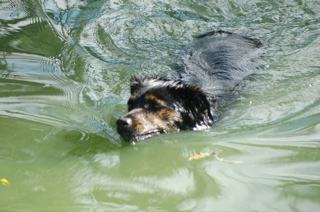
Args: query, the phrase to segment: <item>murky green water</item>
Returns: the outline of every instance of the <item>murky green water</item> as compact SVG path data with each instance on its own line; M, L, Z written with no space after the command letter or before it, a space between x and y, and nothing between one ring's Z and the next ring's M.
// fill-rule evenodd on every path
M317 211L320 207L320 10L320 2L313 0L253 1L212 0L194 1L172 0L155 1L145 0L138 1L130 0L117 1L109 0L82 1L70 0L1 0L0 8L0 177L8 180L10 184L6 186L0 184L0 211L114 211L118 210L221 211ZM260 38L265 45L266 52L264 56L266 68L244 84L240 100L226 109L220 120L211 131L184 132L159 136L134 145L122 144L115 130L115 120L126 111L126 103L129 93L128 80L132 74L171 77L176 75L172 68L183 51L184 46L196 35L215 29L221 29ZM222 151L218 157L243 163L222 162L212 157L188 162L189 157L201 152L209 152Z

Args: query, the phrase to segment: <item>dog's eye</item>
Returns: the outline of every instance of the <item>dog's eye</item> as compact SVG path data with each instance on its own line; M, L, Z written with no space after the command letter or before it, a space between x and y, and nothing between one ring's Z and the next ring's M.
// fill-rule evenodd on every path
M147 108L151 110L159 110L164 108L165 107L157 103L153 102L149 104Z

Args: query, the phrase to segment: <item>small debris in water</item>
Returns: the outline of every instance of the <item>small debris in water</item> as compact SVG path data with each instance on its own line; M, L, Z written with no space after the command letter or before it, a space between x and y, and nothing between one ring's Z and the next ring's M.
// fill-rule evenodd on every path
M203 153L201 152L197 154L188 158L189 162L191 160L197 160L202 159L209 156L216 154L218 154L214 152L212 153Z
M5 186L9 184L8 180L4 179L1 179L0 181L4 186L5 184Z
M51 84L45 84L44 83L43 88L51 87L53 85Z
M216 159L223 162L232 163L242 163L242 161L238 161L224 160L223 158L219 158L218 155L221 151L216 151L218 152L204 153L200 152L200 153L195 155L188 158L189 161L193 160L197 160L205 158L213 155Z

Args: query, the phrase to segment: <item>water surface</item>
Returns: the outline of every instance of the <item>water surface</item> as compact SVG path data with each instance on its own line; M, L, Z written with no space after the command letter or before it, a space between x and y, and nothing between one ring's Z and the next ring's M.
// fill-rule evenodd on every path
M314 0L254 1L207 0L201 1L164 0L160 1L127 1L99 0L95 1L53 0L8 0L0 2L0 176L10 181L8 186L0 185L0 211L117 211L131 210L208 211L316 211L320 206L320 35L320 4ZM177 77L174 67L184 53L185 47L196 35L212 30L226 30L257 38L263 42L265 51L261 70L241 85L241 91L237 101L224 110L219 121L211 130L195 132L188 131L159 136L140 142L136 145L124 144L120 139L115 128L115 120L126 112L126 102L129 95L128 81L131 75ZM213 157L192 161L187 159L199 152L218 152L220 158L243 163L222 162Z

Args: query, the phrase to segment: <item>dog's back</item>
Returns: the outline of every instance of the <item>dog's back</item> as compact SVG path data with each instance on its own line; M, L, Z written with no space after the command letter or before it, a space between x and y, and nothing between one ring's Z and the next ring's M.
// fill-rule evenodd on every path
M223 97L227 93L231 91L236 85L246 77L251 74L256 70L257 66L254 61L261 54L259 49L262 45L259 40L246 37L236 34L223 31L212 31L214 32L209 32L197 37L190 45L191 49L190 57L189 56L183 60L184 71L181 76L181 82L198 87L209 93L219 97Z

